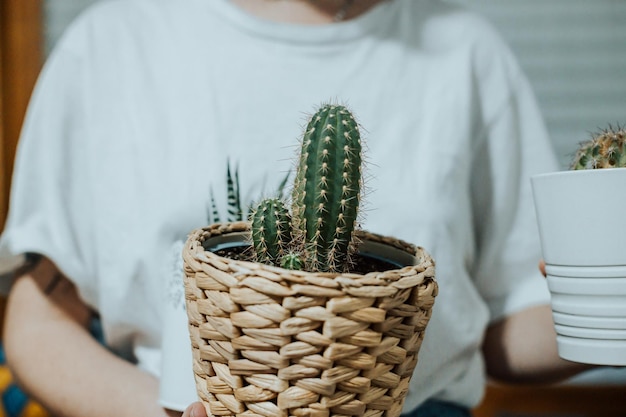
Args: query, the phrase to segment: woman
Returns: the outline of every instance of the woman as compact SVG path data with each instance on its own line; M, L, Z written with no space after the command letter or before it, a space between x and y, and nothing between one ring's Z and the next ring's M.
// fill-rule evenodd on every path
M436 0L187 0L115 0L95 5L72 25L47 63L33 97L18 153L9 218L0 248L3 259L14 260L23 253L38 253L42 260L20 274L10 294L5 337L9 361L23 386L55 413L65 416L178 415L158 405L163 286L167 279L169 247L193 229L205 225L210 190L225 196L224 174L229 160L239 165L242 194L248 202L271 190L284 176L305 113L327 99L349 104L367 132L369 171L366 229L423 245L436 259L440 291L404 408L406 414L464 416L481 400L486 374L505 381L556 381L585 368L559 359L545 285L536 267L540 254L528 179L533 174L557 169L548 138L530 88L511 53L488 24L474 14ZM101 316L107 349L91 337L85 327L94 314ZM194 403L183 416L203 417L203 407Z

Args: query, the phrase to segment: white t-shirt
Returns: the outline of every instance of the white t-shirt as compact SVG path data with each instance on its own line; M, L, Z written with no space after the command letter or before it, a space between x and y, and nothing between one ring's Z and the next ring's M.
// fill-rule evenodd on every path
M116 351L134 356L142 368L159 375L163 293L171 268L170 248L193 229L207 225L211 189L223 211L226 198L226 166L238 166L242 200L249 201L271 193L290 169L306 117L320 104L330 100L349 105L362 125L367 146L365 230L394 236L424 247L435 257L440 290L406 404L408 411L431 396L473 406L481 399L485 379L480 347L486 324L505 315L550 299L537 267L540 250L529 181L531 174L555 170L557 165L529 84L506 46L485 21L471 13L436 0L395 0L384 2L357 19L331 25L301 26L264 21L242 12L227 0L111 0L95 5L72 25L47 62L35 91L18 149L9 219L0 246L1 256L6 262L27 251L46 254L76 284L83 299L101 313L107 343Z

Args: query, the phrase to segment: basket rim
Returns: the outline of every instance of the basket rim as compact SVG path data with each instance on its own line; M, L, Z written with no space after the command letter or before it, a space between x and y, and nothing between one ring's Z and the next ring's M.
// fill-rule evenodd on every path
M230 265L241 271L264 270L275 274L298 277L304 276L337 279L343 286L381 285L388 285L406 276L418 274L424 278L435 280L434 273L435 263L431 256L423 247L412 244L399 239L362 230L357 231L357 236L364 246L369 242L412 256L414 260L413 264L409 264L399 268L368 272L364 274L353 272L317 272L289 270L277 266L260 263L252 260L237 260L221 256L205 248L204 244L208 239L235 234L240 234L244 240L245 235L250 229L250 223L243 221L235 222L215 223L208 226L193 230L189 235L183 251L198 261L216 264ZM364 278L368 278L367 281L360 281Z

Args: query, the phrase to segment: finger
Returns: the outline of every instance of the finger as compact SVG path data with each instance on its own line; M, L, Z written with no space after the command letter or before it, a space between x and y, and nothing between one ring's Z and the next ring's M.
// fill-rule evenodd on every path
M183 417L207 417L207 414L203 404L200 402L195 402L190 405L185 411L182 416Z
M539 269L545 278L547 276L546 269L546 265L544 260L542 258L539 263Z

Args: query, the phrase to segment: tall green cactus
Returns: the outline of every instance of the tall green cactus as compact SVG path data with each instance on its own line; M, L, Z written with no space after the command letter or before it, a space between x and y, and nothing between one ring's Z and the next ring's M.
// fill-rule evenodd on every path
M256 255L257 261L270 264L280 262L282 256L288 253L288 248L292 241L291 222L291 217L286 206L282 200L274 198L269 198L260 202L250 216L251 220L252 237L253 245Z
M626 132L623 128L619 128L614 129L610 127L596 135L590 140L581 144L571 166L572 170L610 168L621 167L626 167Z
M349 257L353 244L353 234L355 229L360 199L361 181L361 153L362 149L358 124L350 112L344 106L328 104L321 107L312 117L306 128L302 143L301 152L292 195L292 210L294 223L298 236L304 242L305 266L308 270L330 272L343 270L349 262Z
M277 239L267 237L269 228L267 214L262 220L252 217L252 229L253 243L259 260L285 266L298 267L301 263L307 271L335 272L344 271L349 267L351 254L355 249L354 233L356 228L361 193L362 175L361 171L362 149L359 125L346 107L333 104L325 104L311 117L303 136L293 189L291 210L293 227L292 232L293 238L288 250L277 246ZM278 201L269 199L259 203L255 212L259 216L266 211L268 204L278 205ZM289 256L286 262L276 258L280 254ZM258 236L263 236L261 243ZM271 254L266 258L265 253Z

